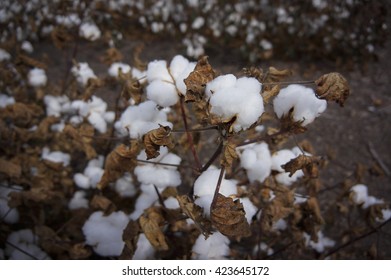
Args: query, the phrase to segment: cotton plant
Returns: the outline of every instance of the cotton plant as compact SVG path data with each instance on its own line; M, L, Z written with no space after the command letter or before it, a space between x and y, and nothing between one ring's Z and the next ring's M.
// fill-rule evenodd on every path
M85 223L82 228L82 230L86 240L86 244L91 245L95 253L101 256L119 256L122 252L123 248L125 244L122 238L123 231L127 225L129 221L128 217L123 211L114 212L109 215L105 216L102 211L98 211L91 214L91 215Z
M99 156L98 158L90 160L87 165L83 172L84 173L78 173L74 174L73 179L77 187L84 189L96 188L103 175L104 171L103 166L104 161L104 157L103 156Z
M177 55L172 60L169 66L167 66L167 62L163 60L156 60L149 63L147 70L147 78L148 84L146 88L146 92L148 100L152 100L162 107L168 107L177 103L179 99L179 95L186 95L186 86L183 80L194 70L196 63L189 61L181 55Z

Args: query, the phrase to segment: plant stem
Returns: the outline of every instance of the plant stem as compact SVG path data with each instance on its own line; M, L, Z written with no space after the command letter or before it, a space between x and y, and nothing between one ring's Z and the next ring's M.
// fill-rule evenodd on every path
M218 147L212 156L208 161L201 169L200 171L201 173L207 170L213 163L221 153L223 148L223 141L221 141Z
M216 126L209 126L207 127L192 129L188 129L187 131L185 130L171 130L171 133L181 133L194 132L198 132L212 130L219 128Z
M147 163L151 164L167 166L176 167L183 167L195 169L194 167L187 165L181 165L165 163L149 161L147 160L142 160L138 159L135 161L143 163Z
M188 127L187 118L184 106L184 98L182 95L180 98L180 103L181 111L185 129L186 135L187 133L187 138L189 142L190 148L192 152L195 161L196 167L197 165L197 170L201 170L202 166L199 159L196 151L191 133L189 131Z
M217 201L217 199L221 185L224 175L225 169L224 165L223 167L222 165L218 180L215 190L213 198L211 205L211 210L213 209Z
M263 85L283 85L300 84L313 84L316 82L312 80L313 81L293 81L277 82L263 83Z

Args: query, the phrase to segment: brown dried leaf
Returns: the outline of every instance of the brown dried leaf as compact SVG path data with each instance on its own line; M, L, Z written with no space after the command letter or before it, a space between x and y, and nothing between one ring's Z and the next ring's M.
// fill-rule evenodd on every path
M325 74L315 81L316 86L317 84L316 92L319 98L324 99L328 101L334 101L342 107L350 94L350 89L347 81L341 74L336 72L331 72L333 73Z
M150 131L146 134L144 135L143 140L147 157L147 159L155 158L159 156L160 154L159 152L160 146L166 146L170 149L174 148L174 144L171 137L170 136L171 132L171 128L168 126L161 126L158 128Z
M122 238L125 243L125 245L122 252L120 257L119 258L123 260L126 259L132 259L135 251L136 251L137 247L137 240L139 235L140 229L139 223L135 221L131 220L130 220L128 224L124 230L122 236Z
M208 101L207 101L203 99L199 101L194 103L193 102L194 113L198 121L201 125L207 124L210 116L209 117L209 112L208 108L209 106Z
M71 125L67 124L64 128L63 132L64 132L66 136L70 138L72 140L73 146L75 149L84 151L88 160L96 157L97 153L92 145L92 142L94 134L94 127L88 124L82 124L79 128L75 128Z
M324 220L321 214L321 213L318 201L316 197L311 197L306 201L308 211L312 213L313 216L316 223L320 224L324 224Z
M292 71L288 69L280 70L277 69L273 67L269 67L268 71L265 75L264 77L264 81L265 83L268 82L268 83L277 82L281 81L288 77L292 75Z
M197 226L201 231L201 232L205 237L206 239L212 232L211 223L208 219L204 217L203 213L203 209L192 201L191 200L187 195L182 195L176 197L182 210L184 214L194 221Z
M39 61L33 58L23 54L19 54L17 58L17 63L21 63L32 67L36 67L38 68L45 69L45 70L49 67L44 63Z
M288 115L283 116L280 120L281 128L282 131L288 131L293 134L298 134L303 133L308 129L300 124L304 123L302 122L304 121L297 121L293 120L293 116L292 115L293 110L292 108Z
M100 79L96 78L91 78L89 79L88 79L86 88L85 88L83 96L83 100L86 101L90 100L92 96L98 88L103 87L104 85L104 81Z
M140 149L138 142L132 140L130 147L123 144L118 145L112 152L110 152L106 159L104 173L100 181L97 186L98 189L102 189L106 187L109 183L114 181L123 175L124 172L131 172L137 163L136 159Z
M105 215L109 215L110 214L116 210L116 206L114 205L112 201L105 197L101 195L94 195L90 203L91 208L95 209L96 210L103 210Z
M231 197L226 197L222 194L218 194L216 201L212 204L211 209L211 220L213 225L223 234L227 236L232 237L239 239L243 237L247 237L251 235L250 227L245 216L245 211L242 204L238 199L234 201Z
M70 247L68 254L69 252L70 259L77 260L82 259L86 259L90 257L92 253L91 248L85 245L84 241L83 243L79 243L72 245L71 249Z
M243 69L244 73L247 77L252 77L256 78L259 82L263 82L263 76L264 74L262 69L260 68L255 67L251 66L253 67Z
M294 191L286 188L282 187L280 191L276 193L276 197L262 210L261 219L261 227L262 231L268 232L272 230L273 224L279 220L284 218L293 212L294 208Z
M187 88L185 99L185 102L195 102L201 100L204 94L205 87L207 83L211 81L215 78L216 74L211 66L208 61L208 56L204 56L199 59L195 68L184 81Z
M21 176L22 170L21 166L18 164L16 164L8 160L6 160L2 158L0 158L0 173L2 173L11 178L18 178Z
M221 161L220 160L221 165L226 167L227 168L232 166L234 160L238 158L238 154L236 152L236 146L234 143L230 142L227 141L224 145L223 151L223 155Z
M264 103L268 104L271 100L273 98L278 95L278 94L280 90L280 86L279 85L275 85L269 89L265 88L263 89L265 89L262 93L262 95Z
M147 209L144 213L139 219L139 223L143 232L153 247L158 250L168 250L169 248L166 242L164 233L163 233L161 228L163 225L165 220L162 215L160 208L152 207Z
M144 92L143 88L141 84L138 80L134 80L130 79L132 80L126 80L124 83L123 89L121 93L121 95L125 101L126 103L132 97L135 102L135 104L139 104L141 101L142 96Z
M291 177L296 171L301 170L308 176L312 178L316 178L319 174L318 165L320 161L320 158L312 156L309 156L302 154L297 157L291 160L285 164L281 166L285 171L290 173L289 176Z
M122 54L117 48L113 47L106 50L103 57L101 59L103 62L109 65L110 65L115 62L118 62L123 60L123 56Z
M26 126L30 124L38 117L43 114L43 111L41 107L35 104L27 104L19 102L17 102L13 104L8 106L4 109L0 110L0 114L1 118L8 118L12 119L14 125L19 126Z

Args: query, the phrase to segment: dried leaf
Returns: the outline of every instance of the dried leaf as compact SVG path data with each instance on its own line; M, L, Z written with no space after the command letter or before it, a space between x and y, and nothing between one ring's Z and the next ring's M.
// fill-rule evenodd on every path
M28 56L23 54L19 54L17 58L17 63L19 63L19 62L32 67L35 67L47 70L47 66L46 64Z
M350 94L349 86L347 81L341 74L336 72L331 72L333 73L326 74L322 76L314 82L317 86L316 91L319 98L324 99L328 101L334 101L342 107Z
M255 67L251 66L253 67L243 69L244 73L247 77L252 77L256 78L259 82L263 82L263 76L264 74L262 69L260 68Z
M137 240L139 235L140 229L139 223L135 221L131 220L130 220L123 232L122 237L122 238L125 243L125 245L122 252L120 257L119 258L123 260L126 259L132 259L135 251L136 251L137 247Z
M201 231L201 232L205 237L206 238L210 235L212 234L211 222L206 218L204 217L202 208L193 202L191 200L187 195L182 195L176 197L182 210L184 214L194 221L197 226Z
M70 259L77 260L82 259L86 259L90 257L92 253L91 248L85 245L84 241L83 243L79 243L72 245L73 246L69 249L69 253Z
M100 181L97 186L98 189L102 189L106 187L109 183L114 181L123 175L124 172L131 172L137 163L136 159L140 149L137 141L132 141L130 147L123 144L118 145L111 153L107 156L105 164L104 173Z
M312 213L313 216L316 223L320 224L324 224L324 220L321 214L321 213L318 201L316 197L311 197L306 201L308 211Z
M111 201L107 198L101 195L94 195L90 203L90 205L93 209L98 210L103 210L105 215L109 215L110 214L114 211L116 210L116 206L114 205L112 201Z
M86 88L85 88L83 96L83 100L86 101L90 100L92 96L98 88L103 87L104 85L104 81L100 79L96 78L89 78L87 82Z
M143 52L144 46L145 45L141 44L137 46L136 46L133 51L133 59L135 68L140 69L138 70L143 71L147 69L147 63L143 61L140 57L142 50Z
M294 208L294 191L283 187L280 191L276 192L276 197L262 210L261 219L261 229L266 232L271 231L273 226L275 222L286 217L293 212Z
M268 104L271 100L273 98L278 95L278 94L280 90L280 86L278 85L274 85L274 86L269 89L268 90L265 86L264 89L265 89L262 93L262 95L264 103Z
M126 102L131 98L134 100L135 104L139 104L141 101L142 96L144 92L143 88L141 84L138 80L134 80L133 79L129 80L126 80L124 83L123 89L121 93L121 95Z
M123 60L123 56L122 54L117 48L113 47L106 50L103 57L101 59L103 62L109 65L110 65L115 62L118 62Z
M65 46L66 48L67 43L71 42L73 38L72 37L64 26L55 26L52 31L51 34L51 38L54 44L58 49L63 49Z
M202 99L200 101L193 103L194 113L198 121L201 125L203 125L207 124L210 116L209 117L209 112L208 108L209 106L208 101Z
M238 158L238 154L236 152L236 146L234 143L230 142L227 141L224 145L223 151L223 155L220 164L221 162L221 165L226 167L227 168L232 166L234 160Z
M158 128L150 131L146 134L144 135L143 140L147 157L147 159L155 158L159 156L160 154L159 152L160 146L166 146L170 149L174 148L174 144L171 137L170 136L171 132L171 128L168 126L161 126Z
M302 154L297 157L291 160L285 164L281 166L285 171L290 173L289 175L290 177L297 171L302 169L306 176L307 175L312 178L316 178L319 174L318 165L320 161L320 157L309 156Z
M27 104L19 102L16 102L15 104L9 105L4 109L0 111L0 117L3 119L8 118L12 119L14 125L19 126L27 126L33 122L38 117L43 114L43 111L41 107L35 104Z
M185 99L186 102L193 102L201 100L204 94L205 87L207 83L211 81L215 78L216 74L211 66L208 61L208 56L204 56L199 59L195 68L184 81L187 88Z
M227 236L232 237L239 239L243 237L247 237L251 235L250 227L245 216L245 211L242 204L238 199L234 201L231 197L226 197L222 194L218 194L216 201L212 204L211 209L211 216L212 224L223 234Z
M0 158L0 173L2 173L11 178L18 178L21 176L22 170L21 166L12 162L11 161Z
M94 147L92 146L92 142L94 134L94 127L93 127L89 124L83 124L77 129L75 128L71 125L67 124L64 128L63 132L64 132L66 136L70 138L72 141L73 147L78 150L84 151L86 155L87 159L89 159L96 158L97 154Z
M283 80L288 77L292 75L292 71L288 69L280 70L277 69L273 67L269 67L268 72L265 73L264 78L264 82L267 83L278 82Z
M161 228L163 225L165 220L162 215L159 208L152 207L147 209L144 213L139 219L139 223L143 232L153 247L158 250L168 250L169 248L166 242L164 233L163 233Z

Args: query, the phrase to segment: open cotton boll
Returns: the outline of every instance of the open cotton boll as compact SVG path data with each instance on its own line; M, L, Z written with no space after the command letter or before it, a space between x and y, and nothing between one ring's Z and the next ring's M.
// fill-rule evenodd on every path
M177 199L173 197L170 197L165 200L164 199L164 204L166 208L171 209L175 209L180 208L180 207L179 203Z
M178 90L182 95L186 95L187 89L187 87L184 81L190 74L192 72L193 72L196 65L197 64L192 62L188 64L188 65L176 78L175 76L176 87Z
M94 41L100 38L101 36L101 32L97 26L93 23L84 23L80 26L79 31L79 35L84 38L88 40Z
M32 53L34 50L34 49L32 45L29 41L23 41L21 47L22 50L28 53Z
M229 246L230 240L219 232L215 232L205 240L205 237L201 234L197 239L194 244L192 248L193 254L192 259L206 260L213 259L219 260L220 259L226 259L230 252Z
M85 198L86 194L84 191L76 191L71 199L68 204L68 208L71 210L83 208L88 208L88 200Z
M384 216L380 219L377 218L377 220L376 218L377 222L384 222L391 218L391 209L382 209L382 216Z
M368 195L368 187L362 184L357 184L351 188L351 193L352 193L351 197L354 203L357 204L363 204L366 202Z
M154 247L151 245L149 241L146 237L144 233L141 233L138 238L137 244L137 248L134 254L132 259L135 260L143 260L152 259L154 255L155 251Z
M176 89L173 83L161 80L153 80L146 88L147 98L155 102L160 106L162 107L166 107L171 106L177 103L179 99Z
M105 133L107 130L107 124L104 118L101 113L95 112L91 112L88 116L87 120L93 127L101 133Z
M33 233L31 229L23 229L18 231L13 232L9 235L7 239L7 243L5 249L5 255L7 255L9 259L14 260L30 260L37 259L41 260L50 259L50 258L41 248L36 245L39 241L37 236ZM10 244L15 246L8 245ZM15 248L21 249L19 250Z
M248 128L257 121L264 111L263 99L260 93L261 89L261 84L254 78L243 77L237 80L234 87L227 87L221 88L212 94L209 101L211 108L210 112L221 119L221 121L228 121L235 117L236 119L232 126L234 131L237 132Z
M60 151L53 151L52 153L48 147L44 147L42 150L41 158L49 161L57 163L61 163L65 166L68 166L71 158L69 154L64 153Z
M180 174L176 167L171 166L157 165L149 164L147 163L143 165L139 165L135 168L134 173L137 177L138 181L144 184L151 184L155 185L158 189L163 189L169 186L175 187L181 184L181 179ZM167 147L161 147L159 157L149 160L151 162L159 162L171 164L180 164L181 158L172 153L168 153ZM146 156L145 151L142 151L137 158L142 160L146 160ZM150 175L153 174L153 176Z
M290 109L294 108L293 113L293 121L303 121L301 125L305 126L314 121L314 119L326 110L327 106L327 101L323 100L317 98L314 91L310 88L305 87L301 85L289 85L289 86L281 90L273 102L274 111L279 118L283 116L289 114Z
M89 166L84 170L84 174L88 177L90 178L90 187L95 188L101 179L102 175L103 177L104 169L103 169L99 167Z
M34 87L38 87L45 86L47 83L47 77L45 71L45 70L38 68L34 68L30 70L28 74L28 84Z
M301 170L296 171L292 176L289 176L289 172L285 172L285 171L281 166L285 164L291 160L292 159L296 158L296 156L292 151L287 149L283 149L274 153L272 156L272 170L274 170L280 172L280 173L275 176L276 180L280 183L287 186L291 185L291 184L304 175L303 171Z
M319 253L320 253L324 252L325 248L335 246L335 241L327 237L326 238L320 230L317 234L318 236L318 241L316 242L312 241L307 233L305 233L304 231L303 236L305 240L305 243L307 247L310 247L317 251Z
M205 93L209 98L211 97L213 93L217 92L219 90L226 88L231 88L235 86L237 80L235 76L232 74L228 74L226 75L222 75L217 77L211 81L207 83L205 91Z
M240 161L242 168L246 169L247 175L250 181L251 182L258 181L262 183L271 173L272 162L272 158L268 146L265 142L258 144L252 144L244 146L244 150L240 153Z
M121 135L129 135L131 139L136 139L140 138L149 131L154 129L159 128L159 124L164 126L168 126L172 128L172 123L167 122L167 113L163 111L158 109L156 103L152 101L146 101L137 105L129 106L122 114L119 120L115 123L115 127L117 131Z
M133 197L136 193L137 191L133 183L133 179L131 175L131 174L126 172L121 178L117 179L114 185L114 188L117 193L122 197Z
M170 64L170 72L175 81L176 87L182 95L186 95L187 88L184 82L184 81L194 69L196 65L197 64L193 62L189 62L186 58L181 55L176 55L172 60Z
M94 73L92 69L89 67L88 63L84 62L86 63L78 63L78 65L72 67L71 70L72 73L77 80L79 84L83 85L81 86L86 86L89 79L96 79L97 77Z
M10 96L4 94L0 94L0 108L4 108L15 103L15 101L14 97L10 97Z
M11 56L8 52L3 49L0 48L0 62L8 60L12 57Z
M240 198L240 201L243 205L244 211L245 209L245 216L249 224L250 223L251 225L252 218L257 212L258 210L248 197L243 197L245 198Z
M137 199L135 204L134 211L129 215L130 219L135 220L137 220L144 211L144 210L148 208L152 205L158 200L158 196L154 187L152 184L141 184L141 188L140 186L142 192Z
M46 112L47 116L53 116L58 117L62 115L60 114L66 113L70 113L74 111L72 107L71 109L71 104L69 99L66 95L60 96L45 95L44 100L44 102L46 106Z
M93 213L88 219L83 226L82 230L86 240L86 244L92 246L94 251L98 254L102 256L119 256L122 252L124 246L124 242L122 239L122 234L128 223L129 219L125 213L121 211L114 212L105 217L102 211L98 211Z
M113 62L108 70L108 74L113 77L119 77L119 70L120 72L120 69L123 74L128 73L131 71L131 67L127 64L120 62L115 62L114 64Z
M167 62L164 60L154 60L156 61L149 62L147 68L147 78L148 82L151 82L155 80L160 80L172 83L174 83L174 82L167 68Z

